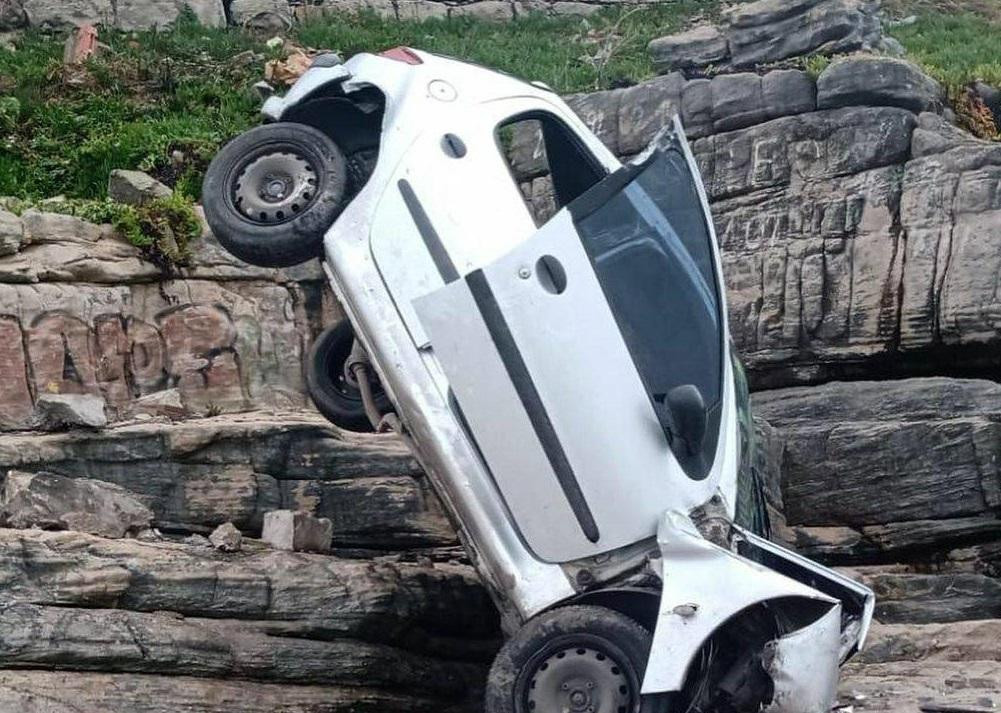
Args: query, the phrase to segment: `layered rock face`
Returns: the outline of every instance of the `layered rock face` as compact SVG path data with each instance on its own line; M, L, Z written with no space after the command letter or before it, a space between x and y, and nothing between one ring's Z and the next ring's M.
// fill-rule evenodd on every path
M0 435L0 471L7 473L0 499L0 577L5 595L0 620L0 710L109 712L210 711L477 711L486 668L500 640L496 610L456 546L454 533L405 447L393 437L354 437L340 433L312 415L291 413L272 416L220 416L173 425L152 421L89 432ZM333 529L334 553L327 555L280 551L258 540L264 513L284 507L323 514ZM219 523L233 523L250 538L218 544L199 537Z
M1001 174L1001 147L961 133L941 117L942 90L912 64L889 58L860 57L835 60L815 82L800 70L780 70L688 79L678 72L626 89L569 98L571 104L613 149L625 157L639 152L665 122L678 113L685 124L709 194L724 262L731 330L757 389L834 379L933 373L944 363L952 373L989 373L998 360L997 297L994 286L1001 270L1001 202L996 186ZM524 177L527 200L544 209L552 194L547 178L540 174L533 145L516 145L515 160Z

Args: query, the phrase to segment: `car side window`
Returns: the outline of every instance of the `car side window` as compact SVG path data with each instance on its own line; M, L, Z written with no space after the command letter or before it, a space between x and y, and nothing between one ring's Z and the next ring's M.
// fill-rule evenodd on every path
M535 111L514 116L500 124L496 131L497 143L514 179L518 183L527 207L538 227L544 224L560 209L571 202L607 176L606 170L568 126L554 115L542 111Z

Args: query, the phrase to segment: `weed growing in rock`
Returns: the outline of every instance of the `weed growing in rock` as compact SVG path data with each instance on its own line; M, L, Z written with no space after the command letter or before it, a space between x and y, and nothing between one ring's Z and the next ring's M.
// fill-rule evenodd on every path
M190 263L192 244L201 236L202 224L190 199L176 193L170 197L155 199L138 206L118 203L108 199L65 199L36 202L13 199L4 201L5 208L19 214L30 208L74 216L86 221L99 224L110 224L123 239L142 250L144 257L160 267L165 273L169 273L176 267Z

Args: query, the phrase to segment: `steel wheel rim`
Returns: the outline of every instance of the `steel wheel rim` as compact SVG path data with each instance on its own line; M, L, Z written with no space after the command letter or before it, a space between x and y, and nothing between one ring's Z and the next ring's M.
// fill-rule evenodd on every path
M550 647L536 658L523 680L522 709L534 713L632 713L636 708L638 694L635 678L629 675L629 670L622 665L620 657L592 641L565 642L555 647Z
M270 149L248 157L236 170L230 186L230 196L234 207L245 219L260 225L276 225L293 219L307 209L317 199L317 167L304 155L290 148L283 147Z

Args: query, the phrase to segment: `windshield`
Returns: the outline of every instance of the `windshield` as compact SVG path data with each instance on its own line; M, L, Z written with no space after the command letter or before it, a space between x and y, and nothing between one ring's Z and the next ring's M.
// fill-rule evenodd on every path
M674 430L671 410L664 405L673 388L693 384L703 399L708 427L701 454L708 457L716 447L722 379L722 324L713 246L700 197L686 157L677 147L655 152L644 164L623 169L621 179L606 187L604 182L569 208L576 226L645 387L666 432ZM698 479L706 474L698 463L688 473Z

